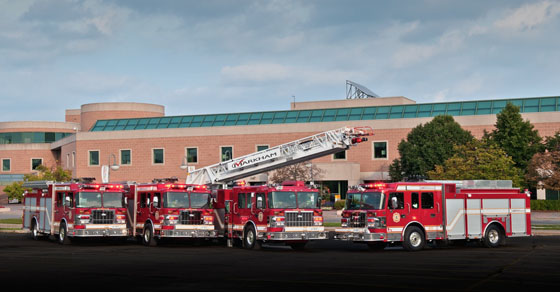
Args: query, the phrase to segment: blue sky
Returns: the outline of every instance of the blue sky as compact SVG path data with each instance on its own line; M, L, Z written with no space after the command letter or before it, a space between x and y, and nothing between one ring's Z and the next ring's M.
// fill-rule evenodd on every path
M36 120L63 121L65 109L77 108L84 103L119 101L164 104L167 115L175 115L288 109L293 97L298 101L344 99L346 79L365 85L380 96L405 96L419 102L434 102L560 95L560 1L525 1L507 0L485 1L337 1L323 0L289 1L249 1L217 0L194 1L102 0L17 0L0 0L0 97L2 108L1 121Z

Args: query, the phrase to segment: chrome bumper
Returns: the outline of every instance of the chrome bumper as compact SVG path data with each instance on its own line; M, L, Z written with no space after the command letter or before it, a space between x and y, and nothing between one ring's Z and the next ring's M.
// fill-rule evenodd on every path
M161 230L160 235L161 238L217 238L218 234L217 230L185 230L181 229L181 230L176 229L174 230Z
M334 239L340 240L357 241L383 241L386 237L386 233L370 233L368 229L344 228L335 229Z
M328 232L324 231L318 232L267 232L259 233L257 237L259 239L270 241L275 241L298 240L317 240L328 239Z

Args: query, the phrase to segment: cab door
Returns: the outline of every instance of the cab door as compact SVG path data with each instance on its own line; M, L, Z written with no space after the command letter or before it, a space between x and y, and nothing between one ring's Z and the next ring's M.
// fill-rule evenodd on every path
M402 235L404 231L404 227L409 223L411 219L410 217L411 207L410 192L390 192L388 196L388 200L387 204L388 208L387 229L387 239L390 240L400 241L402 239Z
M443 218L441 204L438 202L441 202L441 191L420 191L420 205L418 210L421 221L426 231L426 235L427 239L434 239L443 237Z
M148 219L150 218L149 207L151 200L151 194L146 192L138 192L137 211L137 226L135 226L138 232L142 233L143 231L143 226Z
M63 218L65 218L65 207L64 203L65 197L65 193L62 191L57 191L55 194L54 214L54 220L55 224L60 223Z

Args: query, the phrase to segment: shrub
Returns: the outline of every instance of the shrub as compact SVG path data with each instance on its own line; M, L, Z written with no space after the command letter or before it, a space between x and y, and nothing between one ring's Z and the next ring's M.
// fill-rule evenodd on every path
M25 188L22 187L23 182L15 182L9 185L8 185L4 188L4 192L8 195L8 199L10 200L17 199L18 201L22 201Z
M560 200L531 200L531 210L552 211L560 211Z
M342 210L345 206L345 200L339 200L334 203L334 208L337 210Z

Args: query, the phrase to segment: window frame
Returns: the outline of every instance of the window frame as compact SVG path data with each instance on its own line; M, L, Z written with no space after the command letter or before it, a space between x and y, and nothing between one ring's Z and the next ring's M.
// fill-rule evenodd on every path
M165 165L165 148L163 147L158 147L156 148L152 148L151 151L151 164L154 165ZM162 155L163 155L161 163L156 163L155 160L155 150L162 150Z
M389 158L389 149L388 145L389 145L387 140L378 140L376 141L372 141L372 160L388 160ZM386 157L376 157L375 150L375 143L385 143L385 145Z
M131 166L132 164L132 149L119 149L119 162L121 166ZM129 162L128 164L124 164L122 159L123 159L122 151L129 151Z
M96 167L100 167L100 150L88 150L88 166ZM98 159L97 164L92 164L91 153L93 152L97 152L98 157L96 158Z
M270 145L268 144L256 144L255 147L256 152L262 151L270 149ZM263 146L268 148L261 150L259 150L259 147L263 147Z
M331 159L333 161L347 161L348 156L347 155L347 151L345 150L337 153L332 154ZM336 154L338 154L339 153L344 153L344 158L336 158Z
M197 146L189 146L185 147L185 155L188 164L198 164L199 162L199 147ZM196 151L196 161L192 162L189 162L189 158L188 151L190 149L195 149Z
M1 171L4 172L11 172L11 158L1 158L2 164L2 166ZM9 161L9 166L8 170L4 170L4 161Z
M222 145L218 148L220 148L219 153L219 160L220 162L229 161L227 160L222 160L222 152L223 148L227 147L231 148L231 158L229 160L233 159L234 157L234 146L232 145Z
M36 169L37 168L33 168L33 160L39 160L42 162L37 166L42 165L43 165L44 159L42 158L41 158L34 157L30 158L30 165L31 171L35 171Z

